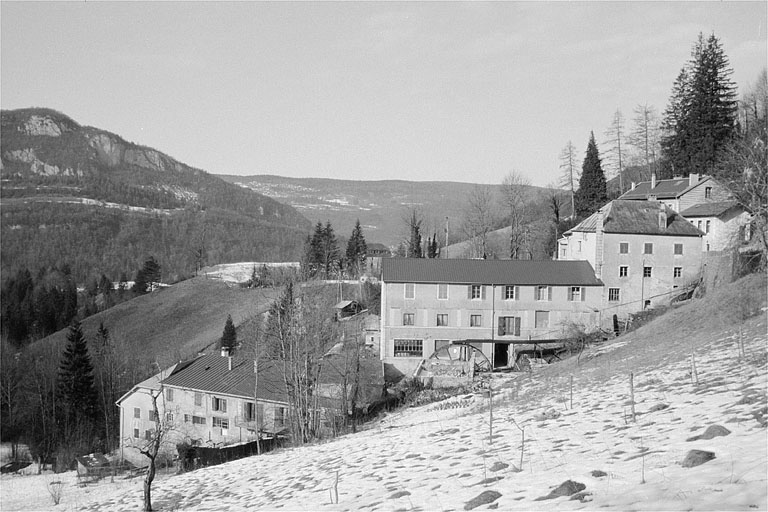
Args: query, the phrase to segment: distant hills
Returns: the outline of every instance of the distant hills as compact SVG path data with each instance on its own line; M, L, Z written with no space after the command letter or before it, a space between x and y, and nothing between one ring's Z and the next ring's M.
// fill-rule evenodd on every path
M448 217L450 243L465 238L461 230L461 224L471 191L476 185L472 183L437 181L404 181L398 180L364 181L316 178L289 178L271 175L255 175L249 176L219 175L226 181L243 186L294 207L313 223L330 221L338 235L348 237L359 217L367 242L377 242L394 247L407 236L407 227L403 219L414 206L423 214L424 222L422 232L424 239L436 233L442 246L444 244L446 217ZM533 194L542 191L537 187L530 187Z
M173 281L189 276L201 265L238 261L274 261L299 260L305 235L311 230L311 223L292 207L248 189L234 185L202 170L193 168L157 150L129 142L105 130L80 125L64 114L49 109L33 108L1 112L2 126L0 151L1 269L4 274L25 267L35 272L39 267L68 264L79 283L92 274L104 273L115 281L121 271L131 272L138 268L147 256L152 255L162 264L164 281Z

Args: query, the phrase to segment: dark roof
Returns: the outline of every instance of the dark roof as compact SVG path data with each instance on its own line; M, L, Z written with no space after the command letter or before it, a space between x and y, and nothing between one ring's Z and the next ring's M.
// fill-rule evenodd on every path
M654 195L658 199L673 199L678 197L690 190L711 179L709 176L703 176L695 184L691 185L689 177L657 180L655 188L651 188L651 182L649 181L638 183L635 188L628 191L618 198L622 200L645 200L650 195Z
M622 200L617 199L609 203L573 228L563 233L566 237L575 232L595 232L599 213L603 215L603 229L605 233L690 236L700 236L704 234L693 226L678 213L661 202L655 201L644 201ZM662 229L659 225L659 212L667 213L666 228Z
M382 282L432 283L518 285L568 285L601 286L602 282L596 278L592 266L585 261L533 260L496 260L462 259L394 258L382 261Z
M722 202L714 202L697 204L681 212L682 217L715 217L720 215L737 206L737 201L724 201Z
M165 385L205 392L249 398L253 397L256 378L254 371L254 363L252 359L232 357L232 370L228 370L228 358L214 354L201 356L192 360L179 364L174 372L161 383ZM258 380L259 385L258 394L259 399L281 402L287 402L287 396L281 368L276 363L268 361L260 361Z
M368 251L377 251L390 252L390 249L386 246L380 243L369 243L366 247Z

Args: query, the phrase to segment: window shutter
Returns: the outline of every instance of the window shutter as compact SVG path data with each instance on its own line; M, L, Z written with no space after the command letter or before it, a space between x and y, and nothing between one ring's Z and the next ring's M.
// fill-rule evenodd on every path
M514 289L514 299L516 300L520 300L520 286L515 286Z
M571 301L573 300L573 291L572 287L568 287L568 300Z
M472 299L472 285L468 285L467 290L468 293L467 296L468 299Z
M501 336L505 334L504 331L504 319L503 317L499 317L498 322L498 335Z
M552 286L548 286L547 291L548 297L547 301L552 301L553 293L553 288Z
M516 336L520 336L521 318L519 317L514 317L514 335Z
M583 302L585 301L585 297L587 288L582 286L581 289L581 301Z
M481 299L484 300L486 299L486 286L482 285L481 286Z

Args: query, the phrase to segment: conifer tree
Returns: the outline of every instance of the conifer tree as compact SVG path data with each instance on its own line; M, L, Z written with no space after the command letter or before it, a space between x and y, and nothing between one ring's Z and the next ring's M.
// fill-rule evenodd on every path
M364 267L367 251L367 247L360 223L358 218L348 241L346 253L346 258L349 272L353 275L358 275Z
M584 161L582 168L582 173L578 190L575 199L577 216L584 218L590 215L596 211L607 202L606 182L593 132L591 132Z
M675 175L687 176L691 173L712 173L722 150L733 140L737 132L737 89L731 78L733 71L718 38L713 34L706 38L701 32L691 54L691 58L682 69L675 82L669 104L665 112L663 126L665 133L661 140L666 176Z
M86 341L83 335L80 322L76 319L71 325L67 338L68 343L61 360L58 375L58 391L63 404L68 412L71 419L89 419L93 418L98 401L96 390L94 383L93 367Z
M236 331L231 315L228 314L225 324L222 336L220 340L221 348L229 350L230 352L236 348L237 344L237 336Z

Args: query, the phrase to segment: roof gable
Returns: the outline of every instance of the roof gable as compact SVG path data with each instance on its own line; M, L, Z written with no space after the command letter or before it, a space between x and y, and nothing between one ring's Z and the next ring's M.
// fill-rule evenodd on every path
M391 258L382 262L382 282L473 284L498 285L564 285L601 286L602 282L596 278L592 266L586 261L534 260L490 260L468 259Z
M600 214L603 218L603 229L605 233L639 234L675 236L702 236L701 232L675 211L664 204L656 201L617 200L612 201L570 230L564 233L565 237L575 232L595 232ZM666 225L663 229L659 223L659 213L664 213L666 217Z
M717 217L727 212L733 208L740 207L743 211L747 211L735 201L723 201L721 202L714 202L697 204L681 212L681 215L685 217Z

